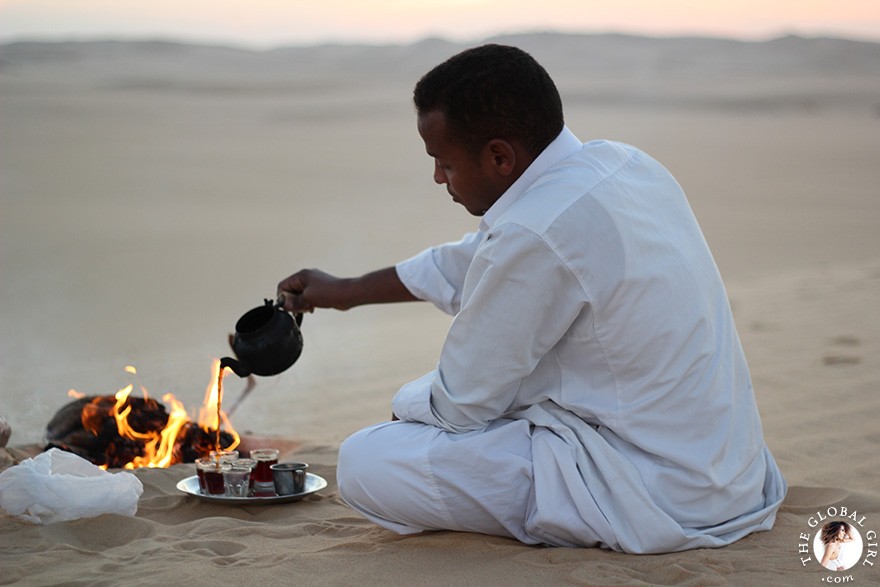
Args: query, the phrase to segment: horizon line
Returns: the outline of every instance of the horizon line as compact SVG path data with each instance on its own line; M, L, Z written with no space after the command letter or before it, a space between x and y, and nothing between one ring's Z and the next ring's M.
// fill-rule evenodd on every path
M308 41L281 41L270 43L254 43L227 37L222 38L206 36L157 33L136 34L114 33L65 34L51 33L20 33L7 36L0 34L0 45L10 45L16 43L87 43L110 42L130 43L147 42L162 42L198 46L230 48L257 52L270 51L283 48L304 48L328 46L399 47L411 46L430 41L439 41L454 44L465 45L502 37L547 35L568 36L618 36L660 40L693 39L719 40L746 43L763 43L791 37L812 40L827 39L880 45L880 37L874 38L837 31L808 33L794 30L783 30L759 36L740 36L729 34L690 32L672 33L647 33L620 29L575 31L556 29L530 29L532 30L505 31L465 38L453 38L439 34L429 34L411 39L353 39L331 38Z

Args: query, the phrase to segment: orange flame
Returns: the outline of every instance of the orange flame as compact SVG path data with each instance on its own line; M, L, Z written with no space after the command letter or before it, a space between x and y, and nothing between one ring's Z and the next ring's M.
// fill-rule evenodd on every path
M164 468L174 464L174 448L176 439L183 426L190 421L186 411L182 403L169 393L163 396L163 401L170 403L172 407L166 426L158 433L141 434L131 429L126 422L122 423L117 415L117 423L121 436L146 440L143 457L136 457L123 468L130 469L143 467ZM124 411L126 418L131 409L131 405Z
M192 422L183 404L169 393L162 397L163 401L171 405L169 417L163 429L159 431L140 432L131 426L129 419L133 408L128 399L134 387L130 384L115 393L116 402L110 413L115 420L119 436L143 442L144 455L135 457L123 468L132 469L144 467L164 468L176 463L174 450L177 438L186 425ZM198 424L206 432L219 434L219 429L224 429L233 437L233 441L222 450L233 450L240 442L240 435L234 430L226 413L220 409L222 400L222 377L219 360L214 360L212 367L212 382L207 388L204 403L200 408ZM83 425L94 434L98 434L98 423L91 416L95 411L95 406L86 405L83 409ZM68 393L71 397L85 397L71 389ZM134 367L126 367L126 372L136 374ZM147 390L141 386L145 400L147 397Z
M211 382L206 389L205 398L199 410L198 425L207 432L225 429L234 437L231 444L221 450L233 450L240 444L240 437L231 424L225 411L222 411L222 380L225 375L225 368L221 374L220 361L215 359L212 364L212 373Z

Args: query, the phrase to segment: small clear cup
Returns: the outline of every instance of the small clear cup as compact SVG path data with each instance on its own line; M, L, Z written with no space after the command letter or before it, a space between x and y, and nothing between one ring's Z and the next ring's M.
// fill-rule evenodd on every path
M210 458L216 461L221 463L225 463L233 461L239 458L239 451L235 450L223 450L219 451L210 451Z
M245 458L239 458L234 460L230 464L234 467L245 467L249 469L251 473L249 481L249 488L251 492L253 492L255 479L253 474L253 470L255 469L257 462L255 459Z
M247 497L249 493L249 481L251 474L251 470L246 467L241 467L232 466L223 469L222 473L225 489L225 495L232 497Z

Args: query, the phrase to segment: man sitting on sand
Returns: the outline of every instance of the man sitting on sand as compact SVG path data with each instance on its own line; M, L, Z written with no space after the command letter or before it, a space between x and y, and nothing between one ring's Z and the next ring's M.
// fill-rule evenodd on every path
M560 96L546 71L526 53L513 47L487 45L459 53L420 79L414 93L419 132L435 164L434 180L471 214L482 217L479 230L456 242L434 247L398 265L346 280L315 270L302 270L278 284L287 310L342 309L373 303L426 299L454 317L436 369L400 388L392 403L395 420L361 430L341 444L337 478L340 493L347 503L377 524L402 534L433 530L456 530L512 537L529 544L600 547L635 553L655 553L725 545L756 531L770 529L785 492L784 481L764 441L749 374L720 275L681 188L665 168L635 147L608 141L581 142L564 124Z

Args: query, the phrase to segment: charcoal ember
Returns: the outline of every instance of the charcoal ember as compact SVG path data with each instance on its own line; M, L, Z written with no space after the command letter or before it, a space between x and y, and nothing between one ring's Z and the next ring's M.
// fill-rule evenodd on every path
M84 406L94 400L94 396L77 399L68 403L58 410L48 424L46 429L45 438L48 442L62 442L69 435L83 430L82 419L82 411Z
M121 437L116 437L112 442L105 445L103 455L93 455L93 462L98 465L105 465L111 468L122 468L126 464L132 461L137 457L141 457L145 456L144 445L142 441Z
M74 453L97 465L105 465L112 468L120 467L137 457L144 457L144 440L120 436L113 410L117 402L114 396L89 396L72 401L59 409L47 425L45 437L46 449L54 447ZM139 434L157 433L165 427L169 417L164 406L150 398L128 397L122 408L132 407L127 420L132 429Z
M97 465L105 465L111 468L119 468L139 457L145 457L145 440L138 438L131 438L120 435L113 412L116 402L115 396L90 396L72 401L60 408L47 425L45 438L47 450L54 447L74 453ZM172 463L190 463L201 457L207 457L211 451L215 450L216 430L206 430L193 422L187 422L181 429L173 446ZM127 417L128 425L139 434L159 433L168 424L169 415L163 405L149 398L129 397L121 409L132 408ZM235 439L229 432L221 431L220 438L221 446L230 446Z
M189 422L178 435L174 450L174 461L187 463L193 462L198 458L209 456L210 452L215 450L216 430L205 430L195 423ZM220 441L221 446L230 446L234 440L233 436L227 432L221 430Z

